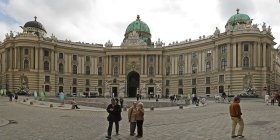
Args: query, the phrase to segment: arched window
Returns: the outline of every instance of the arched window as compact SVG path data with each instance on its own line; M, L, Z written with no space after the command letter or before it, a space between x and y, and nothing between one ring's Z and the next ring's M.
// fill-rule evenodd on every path
M118 67L116 67L118 66L114 67L113 72L116 77L118 74Z
M45 71L49 71L49 63L50 62L46 61L44 63L44 69Z
M59 66L59 73L64 73L64 67L62 63L60 63Z
M225 69L227 65L227 61L224 59L222 59L221 62L221 69L224 70Z
M197 73L197 68L196 64L192 64L192 72L193 74Z
M150 67L149 68L149 75L154 75L154 70L152 66Z
M73 74L77 74L77 65L73 65L72 68L72 72Z
M24 69L27 69L25 70L29 69L29 61L28 60L24 60Z
M170 69L169 65L166 69L166 74L167 76L170 75Z
M244 57L243 60L243 67L249 67L249 58L248 57Z
M102 67L98 67L98 75L102 75Z
M86 75L90 75L90 66L86 66L86 72L85 70Z
M212 71L211 70L211 63L208 61L206 64L206 72Z

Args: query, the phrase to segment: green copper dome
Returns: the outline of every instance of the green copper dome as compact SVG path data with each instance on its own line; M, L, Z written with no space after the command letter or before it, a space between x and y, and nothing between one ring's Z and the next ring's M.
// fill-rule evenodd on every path
M237 9L237 14L234 15L229 18L231 19L228 20L226 25L230 24L245 23L250 20L250 17L248 15L239 13L239 9Z
M140 20L140 16L138 15L137 14L137 19L128 25L128 26L126 30L125 35L129 33L134 31L148 33L146 34L150 34L150 30L147 24L144 22Z

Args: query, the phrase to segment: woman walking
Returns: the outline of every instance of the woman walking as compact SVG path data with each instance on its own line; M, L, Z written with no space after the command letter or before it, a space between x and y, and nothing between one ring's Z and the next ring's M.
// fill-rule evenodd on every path
M143 137L143 127L144 117L144 113L143 102L142 104L141 102L137 104L137 110L136 117L137 131L137 136L135 136L139 138Z

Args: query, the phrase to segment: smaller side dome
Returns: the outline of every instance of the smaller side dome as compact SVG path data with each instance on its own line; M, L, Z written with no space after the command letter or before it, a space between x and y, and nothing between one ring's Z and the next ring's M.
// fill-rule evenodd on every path
M44 36L46 33L47 35L47 33L44 27L41 23L37 21L37 17L35 15L34 20L35 21L29 21L25 23L23 27L22 27L24 31L34 33L38 35L39 34Z

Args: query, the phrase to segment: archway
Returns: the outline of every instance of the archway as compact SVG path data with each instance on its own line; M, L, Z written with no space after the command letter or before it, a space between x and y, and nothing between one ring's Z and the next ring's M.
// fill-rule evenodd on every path
M127 96L130 97L136 97L137 92L137 88L139 88L139 82L140 84L139 80L140 82L140 77L139 73L135 72L136 71L131 71L127 76Z

